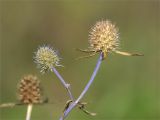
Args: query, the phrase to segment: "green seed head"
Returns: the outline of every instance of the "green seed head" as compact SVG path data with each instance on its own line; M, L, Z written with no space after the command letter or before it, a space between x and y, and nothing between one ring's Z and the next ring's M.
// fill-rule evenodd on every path
M40 72L44 73L45 72L52 69L52 67L59 66L61 65L59 63L60 59L57 55L55 51L51 48L47 46L41 46L43 47L39 47L37 51L36 53L35 51L35 58L34 56L35 62L36 64L37 62L37 67L41 69Z

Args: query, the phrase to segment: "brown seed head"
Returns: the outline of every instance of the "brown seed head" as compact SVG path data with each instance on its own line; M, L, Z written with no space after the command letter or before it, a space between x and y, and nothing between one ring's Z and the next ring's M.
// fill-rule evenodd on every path
M104 55L108 53L108 52L115 51L119 45L119 37L118 28L114 27L116 26L109 21L107 20L105 21L101 21L97 22L91 30L90 32L89 39L90 46L90 50L98 51L102 51L102 52Z
M40 82L37 78L36 76L28 75L29 76L25 76L23 77L18 85L18 98L20 101L21 102L25 104L33 104L40 103L42 102L42 98L41 94L42 95L41 93Z

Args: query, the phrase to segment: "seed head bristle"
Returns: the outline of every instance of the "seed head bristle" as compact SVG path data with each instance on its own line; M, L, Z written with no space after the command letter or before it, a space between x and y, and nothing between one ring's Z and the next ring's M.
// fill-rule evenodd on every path
M42 90L41 92L40 82L36 76L30 75L26 75L28 76L24 76L21 80L18 85L18 98L21 103L28 104L32 104L41 103L42 101Z
M41 69L40 72L45 73L47 71L52 69L52 67L56 66L60 66L59 62L60 60L60 59L56 53L53 49L47 46L41 46L43 47L39 47L37 51L36 53L35 51L35 58L34 56L35 62L36 64L37 62L37 67Z
M119 44L119 37L118 28L116 28L114 24L110 23L112 22L108 20L104 21L100 21L96 23L93 27L90 32L89 39L90 46L90 50L97 51L102 51L103 54L105 54L109 52L114 51L118 48Z

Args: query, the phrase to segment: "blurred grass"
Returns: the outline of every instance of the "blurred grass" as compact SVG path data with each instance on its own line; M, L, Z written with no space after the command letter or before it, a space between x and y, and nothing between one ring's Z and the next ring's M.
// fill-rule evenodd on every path
M81 120L83 119L88 120L92 119L97 120L104 120L108 119L115 120L156 120L160 119L160 68L159 64L160 58L159 49L160 31L160 1L158 0L134 0L136 1L130 0L91 0L83 1L77 0L68 0L38 1L34 0L26 1L0 1L1 12L0 13L1 20L0 29L1 62L0 81L0 103L11 102L16 102L16 87L17 83L24 74L32 73L37 75L41 79L44 86L45 93L53 104L49 104L42 106L35 106L32 115L32 120L45 120L58 119L65 103L68 98L65 91L54 74L48 73L45 75L41 75L33 62L33 53L39 45L48 44L55 47L62 58L62 63L66 68L58 68L58 69L62 75L72 86L72 90L75 96L77 97L84 87L93 71L96 62L97 56L87 59L76 61L74 59L83 54L73 50L76 48L88 48L88 32L93 24L98 20L109 19L116 23L120 30L121 50L144 52L145 57L125 57L114 54L109 55L108 59L102 62L102 66L93 84L83 100L89 102L88 109L99 114L95 117L90 117L75 109L68 117L69 120ZM1 109L0 120L21 120L25 118L26 108L25 106L8 109L10 108Z

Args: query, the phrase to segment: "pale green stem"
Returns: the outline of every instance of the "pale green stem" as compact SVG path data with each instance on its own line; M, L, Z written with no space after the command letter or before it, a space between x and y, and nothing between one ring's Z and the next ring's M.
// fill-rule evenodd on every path
M31 120L31 116L33 105L34 104L28 104L27 109L26 120Z

